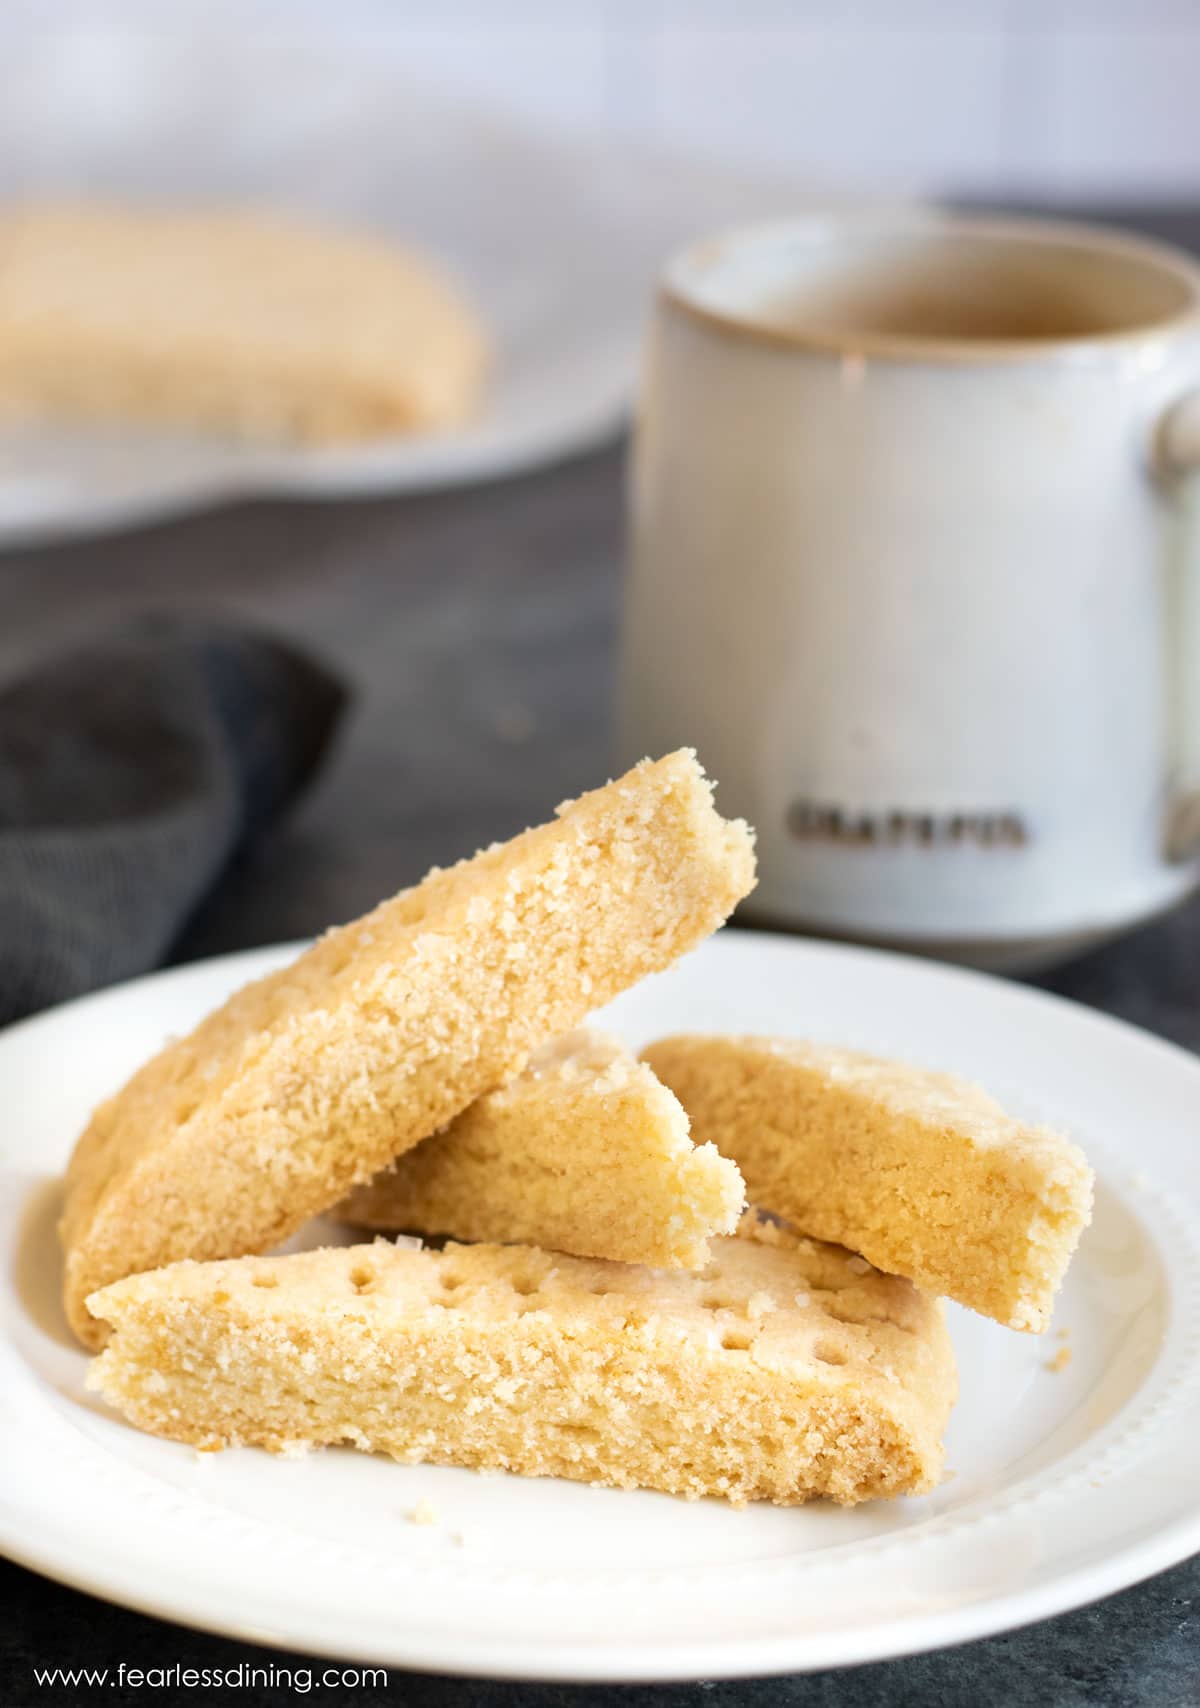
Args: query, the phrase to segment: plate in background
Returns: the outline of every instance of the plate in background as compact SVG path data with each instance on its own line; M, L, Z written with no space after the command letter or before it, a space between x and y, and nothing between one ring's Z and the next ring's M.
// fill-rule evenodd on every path
M294 946L197 963L70 1004L0 1034L2 1273L0 1305L0 1549L49 1575L152 1613L249 1639L386 1665L519 1678L628 1681L748 1675L865 1662L986 1635L1087 1602L1174 1563L1200 1546L1200 1142L1200 1062L1123 1024L1039 993L926 961L729 931L674 968L623 996L602 1018L635 1045L677 1028L790 1032L849 1043L962 1072L987 1084L1020 1115L1069 1127L1092 1156L1099 1178L1096 1214L1063 1290L1052 1335L1021 1337L951 1306L963 1394L948 1431L949 1478L932 1496L857 1507L749 1508L388 1462L339 1449L288 1462L251 1449L212 1456L137 1434L82 1389L86 1358L72 1343L57 1303L56 1180L89 1110L170 1034L186 1030L235 986L286 961ZM418 1526L407 1518L419 1501L430 1501L438 1522ZM317 1223L305 1243L347 1235ZM1072 1355L1065 1370L1048 1368L1064 1346Z
M642 322L659 263L672 248L705 230L768 213L868 204L805 186L539 131L400 83L349 31L337 66L300 31L282 55L278 36L215 26L206 31L111 33L97 66L59 32L34 32L23 46L21 80L0 109L0 200L78 193L152 200L250 202L376 229L446 259L478 304L498 349L495 371L481 418L457 432L326 450L261 448L153 431L0 431L0 543L113 527L235 497L280 494L330 498L425 490L517 473L598 443L616 433L633 397Z

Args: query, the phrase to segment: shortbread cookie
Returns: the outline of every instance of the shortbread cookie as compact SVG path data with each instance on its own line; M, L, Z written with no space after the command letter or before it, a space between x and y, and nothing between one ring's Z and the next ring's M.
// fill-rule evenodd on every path
M1091 1212L1092 1174L1080 1149L1050 1129L1013 1120L985 1091L959 1079L846 1050L796 1041L747 1037L680 1036L657 1042L642 1054L688 1110L696 1140L713 1142L742 1169L751 1202L776 1212L815 1237L839 1242L928 1291L946 1295L1011 1328L1040 1333L1050 1322L1054 1296Z
M789 1504L824 1495L844 1504L930 1489L942 1471L941 1435L957 1389L953 1355L938 1304L840 1249L778 1235L777 1246L746 1238L719 1239L704 1275L585 1260L518 1246L448 1246L441 1252L374 1245L211 1264L183 1263L123 1280L89 1297L89 1307L114 1327L107 1349L92 1367L88 1382L140 1428L206 1449L254 1443L278 1451L345 1442L407 1462L432 1462L670 1492Z
M294 964L240 991L185 1039L170 1044L95 1114L69 1165L62 1234L66 1255L64 1294L69 1320L82 1339L95 1344L100 1332L83 1307L87 1294L111 1280L184 1257L219 1258L267 1249L523 1068L532 1051L644 976L664 967L715 929L754 882L752 839L744 824L721 820L694 754L680 751L560 808L557 819L427 879L318 942Z
M453 1236L457 1239L535 1244L574 1254L669 1267L699 1268L707 1261L709 1238L735 1229L746 1197L738 1168L711 1145L692 1146L686 1116L677 1099L615 1039L583 1029L543 1047L513 1083L474 1102L442 1134L429 1138L349 1197L338 1214L361 1227Z
M7 417L173 425L257 440L331 444L444 427L465 419L478 401L486 363L486 339L477 317L456 288L433 264L381 238L353 235L245 209L172 210L83 204L28 206L0 214L0 413Z

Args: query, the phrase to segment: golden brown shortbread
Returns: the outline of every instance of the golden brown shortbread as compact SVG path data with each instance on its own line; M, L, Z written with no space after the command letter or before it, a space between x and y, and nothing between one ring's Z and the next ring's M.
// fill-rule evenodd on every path
M0 414L4 417L171 425L256 440L332 444L450 426L468 417L479 399L487 361L487 339L477 315L440 267L382 238L350 233L246 208L167 208L82 203L32 204L0 213Z
M88 1301L114 1330L88 1381L139 1427L205 1449L253 1444L284 1452L343 1441L408 1462L433 1462L701 1496L791 1504L822 1495L844 1504L928 1490L942 1473L942 1431L956 1394L956 1366L939 1304L842 1250L775 1231L774 1244L754 1238L719 1238L704 1275L579 1259L520 1246L448 1246L441 1252L374 1245L211 1264L182 1263L115 1283Z
M753 839L743 823L722 821L694 755L682 750L560 807L557 818L427 879L324 938L291 965L241 990L186 1038L169 1044L95 1113L69 1164L61 1231L65 1253L64 1300L74 1330L93 1345L103 1332L86 1311L85 1296L112 1279L185 1257L219 1258L267 1249L523 1068L531 1052L647 974L662 969L713 931L754 883Z
M442 1133L427 1139L351 1195L339 1209L340 1219L365 1228L452 1236L459 1240L534 1244L577 1255L668 1267L700 1268L707 1260L710 1237L734 1231L746 1198L740 1173L710 1145L692 1145L686 1115L674 1095L615 1039L584 1028L541 1048L516 1080L474 1102Z
M1092 1174L1080 1149L1052 1129L1017 1122L986 1092L963 1080L848 1050L784 1038L680 1036L656 1042L642 1056L687 1108L696 1140L712 1142L742 1169L750 1199L819 1239L836 1240L931 1292L946 1295L1012 1328L1038 1332L1048 1327L1056 1291L1091 1212Z

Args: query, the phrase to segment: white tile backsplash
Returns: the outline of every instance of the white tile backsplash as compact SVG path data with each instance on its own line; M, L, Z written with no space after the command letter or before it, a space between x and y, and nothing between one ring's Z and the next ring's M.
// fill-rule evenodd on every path
M58 34L68 59L80 31L115 30L156 35L225 23L233 39L260 32L328 38L330 55L367 52L377 66L526 115L549 126L622 134L759 166L909 188L916 184L984 193L1033 192L1175 195L1200 192L1200 0L436 0L171 0L109 0L101 27L91 0L5 0L0 9L0 64L19 66L19 33Z
M1042 173L1053 188L1140 190L1148 187L1167 194L1200 190L1200 6L1194 6L1189 27L1141 33L1129 29L1097 31L1080 29L1048 41L1048 84L1053 94Z
M702 30L679 25L662 28L651 38L653 110L646 115L648 132L675 146L701 147L745 163L792 168L809 177L816 171L902 184L938 176L994 182L1004 166L1008 39L997 30L967 30L767 27Z

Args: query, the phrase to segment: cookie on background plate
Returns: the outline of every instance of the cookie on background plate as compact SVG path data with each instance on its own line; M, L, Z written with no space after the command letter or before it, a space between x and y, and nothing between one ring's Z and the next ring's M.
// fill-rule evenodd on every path
M451 427L469 418L480 400L488 361L488 338L480 319L458 286L435 262L377 236L328 228L261 209L160 207L81 202L19 206L0 211L0 420L163 425L269 443L344 444Z

